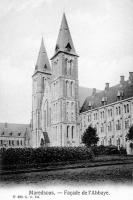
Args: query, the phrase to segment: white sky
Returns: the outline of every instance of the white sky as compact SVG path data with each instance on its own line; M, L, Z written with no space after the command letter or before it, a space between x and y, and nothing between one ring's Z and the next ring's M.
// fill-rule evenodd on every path
M53 54L58 34L62 16L62 13L65 11L72 37L76 50L79 55L79 85L91 88L95 87L99 89L104 89L105 82L109 82L111 86L118 83L120 75L124 75L127 80L129 71L133 71L133 0L0 0L0 122L29 123L31 116L31 93L32 81L31 77L33 73L41 41L41 37L44 36L45 45L48 53L49 58L51 58Z

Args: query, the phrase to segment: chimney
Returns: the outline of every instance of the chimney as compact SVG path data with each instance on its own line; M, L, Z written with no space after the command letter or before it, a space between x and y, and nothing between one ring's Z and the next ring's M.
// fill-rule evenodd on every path
M133 72L129 72L129 83L133 83Z
M105 83L105 91L108 91L109 89L109 83Z
M125 78L122 74L122 76L120 76L120 84L123 84L125 82Z
M96 93L96 88L93 88L92 95L94 96Z

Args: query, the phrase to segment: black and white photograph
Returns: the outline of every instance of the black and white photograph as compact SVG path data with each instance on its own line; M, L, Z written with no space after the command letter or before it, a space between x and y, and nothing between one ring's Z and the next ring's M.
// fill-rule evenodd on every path
M133 0L11 0L0 0L0 199L9 200L27 200L62 199L99 200L104 199L109 200L116 199L133 200Z

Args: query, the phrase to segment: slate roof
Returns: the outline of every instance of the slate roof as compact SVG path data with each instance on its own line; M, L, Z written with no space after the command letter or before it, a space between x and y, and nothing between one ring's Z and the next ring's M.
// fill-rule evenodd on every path
M34 73L38 72L36 71L43 72L51 73L51 69L49 61L46 50L44 44L43 37L42 39L40 49L38 56L37 62L35 68L35 72Z
M82 87L84 86L79 86L79 103L81 108L87 96L91 96L92 94L92 88Z
M4 123L0 123L0 136L4 136L9 137L10 136L11 138L11 134L12 132L12 137L29 137L30 135L30 125L28 124L20 124ZM21 133L20 135L18 134ZM3 134L4 132L4 135Z
M123 100L128 98L133 97L133 82L131 83L128 82L130 81L124 81L124 83L122 84L118 84L114 86L109 88L108 90L104 90L100 92L98 92L94 95L88 96L84 102L84 103L80 111L81 112L85 112L85 111L100 107L101 105L102 107L102 100L103 98L107 98L107 100L106 105L107 105L114 102L118 101L118 99L117 95L120 93L122 94L122 98ZM91 104L91 108L90 106Z
M59 52L61 51L64 52L78 56L77 55L77 54L75 50L71 36L68 25L65 14L63 14L62 20L58 36L57 43L56 41L55 53L53 57L51 59Z

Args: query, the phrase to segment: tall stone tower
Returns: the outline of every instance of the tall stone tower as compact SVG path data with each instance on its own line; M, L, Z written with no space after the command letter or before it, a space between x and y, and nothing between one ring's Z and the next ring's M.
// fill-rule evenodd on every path
M51 74L51 70L47 54L44 44L43 39L42 37L41 45L35 69L34 73L32 77L32 131L31 146L34 147L39 147L40 145L40 140L42 132L41 123L41 105L43 97L46 81L50 78Z
M79 145L79 128L78 119L79 115L78 88L78 56L75 50L69 29L65 15L64 13L63 16L56 45L55 50L54 56L51 58L52 66L52 72L51 93L52 91L51 108L52 112L51 119L51 130L53 139L52 140L52 145L55 146L75 146Z

